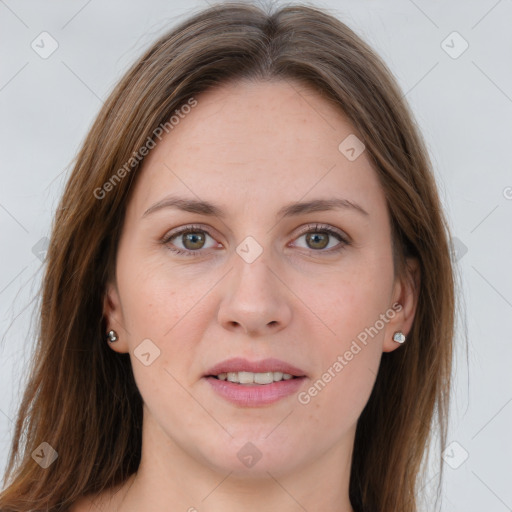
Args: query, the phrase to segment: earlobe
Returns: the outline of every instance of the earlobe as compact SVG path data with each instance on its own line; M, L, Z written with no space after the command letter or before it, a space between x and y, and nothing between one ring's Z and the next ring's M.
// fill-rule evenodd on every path
M383 348L383 352L391 352L409 341L406 341L410 332L417 308L421 281L419 261L414 258L409 258L406 263L405 275L398 279L395 285L393 297L393 304L399 304L401 307L393 308L396 312L395 316L389 323L386 330Z
M124 322L120 300L119 293L114 283L108 283L103 298L103 315L105 319L106 330L105 335L105 341L115 352L124 353L128 352L128 346L126 332L124 328Z

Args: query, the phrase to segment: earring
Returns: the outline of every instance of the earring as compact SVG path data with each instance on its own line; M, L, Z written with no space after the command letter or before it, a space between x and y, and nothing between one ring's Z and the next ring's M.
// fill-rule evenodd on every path
M404 343L406 339L406 336L400 331L396 332L395 332L393 336L393 340L398 343Z
M118 337L116 331L112 330L110 330L107 334L109 343L110 342L114 342L118 340Z

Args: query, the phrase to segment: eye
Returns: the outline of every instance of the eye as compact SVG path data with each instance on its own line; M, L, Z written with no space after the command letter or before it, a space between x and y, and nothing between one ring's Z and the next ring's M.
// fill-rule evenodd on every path
M336 229L326 225L315 224L306 226L306 231L303 231L298 238L299 239L305 236L306 244L307 244L306 249L311 249L316 252L320 252L333 253L341 251L345 246L349 245L349 241L344 235L344 234ZM328 250L322 250L330 245L330 238L332 242L332 238L337 239L339 243L329 247Z
M188 256L200 256L203 249L213 248L217 246L215 241L208 231L201 226L193 225L189 225L168 234L162 239L162 243L167 246L170 250L176 254ZM326 225L315 224L306 226L305 230L299 235L297 239L305 236L307 246L305 248L315 252L332 253L337 253L350 243L341 231ZM338 239L338 244L325 250L324 249L329 246L332 238ZM211 238L215 243L209 247L205 245L207 238Z
M205 248L205 242L207 237L212 238L209 232L199 226L187 226L179 230L172 232L164 237L162 243L169 246L169 250L177 254L189 256L198 256L201 249ZM185 247L176 246L175 243L181 244ZM176 238L178 242L169 243Z

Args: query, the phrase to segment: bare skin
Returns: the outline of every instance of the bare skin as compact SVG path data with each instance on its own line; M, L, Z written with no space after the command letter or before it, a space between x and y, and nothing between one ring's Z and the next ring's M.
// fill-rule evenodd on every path
M135 378L144 401L142 459L138 472L116 489L82 499L71 512L160 510L214 512L277 510L284 512L312 511L353 512L348 491L356 422L370 396L382 354L401 347L392 338L395 331L409 332L417 305L418 272L413 260L409 274L403 280L394 274L390 222L385 197L366 152L350 162L337 146L355 130L340 112L312 91L294 83L276 82L227 84L196 97L198 105L148 154L129 203L117 257L116 278L108 287L103 309L110 329L116 330L120 339L109 346L118 353L130 353ZM236 406L215 392L204 375L214 364L237 355L254 362L272 356L299 367L306 375L298 392L267 405L255 407ZM276 218L277 212L288 203L340 197L361 206L368 214L349 207ZM226 213L224 218L163 207L144 215L149 208L171 194L214 203ZM144 366L133 352L147 338L161 351L152 364ZM236 250L249 235L263 251L249 264ZM384 326L355 353L353 340L386 314ZM237 454L250 441L262 456L251 468L243 464ZM308 389L331 368L331 378L318 393L307 396ZM192 224L199 239L189 240L184 234L168 239L177 229ZM341 234L349 243L324 232L327 227ZM172 252L172 248L197 253L192 257ZM341 354L344 363L338 372L332 369ZM396 302L401 310L389 313Z

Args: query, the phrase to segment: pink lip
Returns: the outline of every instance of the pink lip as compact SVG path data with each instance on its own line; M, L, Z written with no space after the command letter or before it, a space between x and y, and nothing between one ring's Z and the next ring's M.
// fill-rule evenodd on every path
M208 370L204 377L216 393L225 399L236 405L244 407L256 407L270 404L297 392L302 385L306 376L302 370L279 359L271 358L252 362L243 358L233 358L217 364ZM296 378L263 385L257 384L249 385L220 380L214 377L222 373L234 372L245 371L256 373L275 372L288 373Z
M275 372L277 371L290 374L297 377L305 377L305 372L300 369L289 364L281 360L273 358L263 359L265 360L251 362L243 358L233 358L217 364L206 372L205 377L218 375L221 373L245 371L256 373Z
M209 375L206 380L219 395L238 406L247 407L257 407L273 403L281 399L297 392L306 377L299 377L263 385L256 384L252 385L246 385L220 380Z

